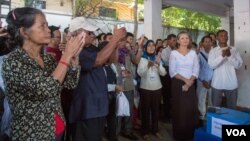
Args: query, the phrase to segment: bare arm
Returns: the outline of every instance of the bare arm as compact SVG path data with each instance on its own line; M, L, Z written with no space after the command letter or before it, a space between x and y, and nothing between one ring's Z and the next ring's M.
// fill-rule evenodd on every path
M118 30L116 25L114 29L114 34L112 39L111 40L101 51L97 53L97 55L94 66L92 67L95 67L103 65L109 58L117 46L119 41L125 37L126 35L126 29L124 27L119 29Z
M144 38L145 35L143 34L140 38L139 42L138 43L138 49L136 54L132 61L132 63L136 65L139 64L142 54L143 50L143 46Z
M72 37L68 43L67 43L65 51L60 60L56 68L52 74L53 78L57 80L62 84L65 78L66 74L68 70L69 65L73 56L79 53L79 51L84 44L85 42L85 34L83 31L83 33L76 36L77 37Z

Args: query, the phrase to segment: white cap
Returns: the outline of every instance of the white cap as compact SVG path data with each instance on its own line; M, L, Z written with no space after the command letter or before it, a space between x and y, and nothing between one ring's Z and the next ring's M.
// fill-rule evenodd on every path
M79 29L83 29L89 31L93 31L91 32L98 30L96 29L100 29L99 28L93 25L89 22L88 21L86 18L82 17L77 17L73 19L72 19L69 26L69 31L72 32L73 32Z

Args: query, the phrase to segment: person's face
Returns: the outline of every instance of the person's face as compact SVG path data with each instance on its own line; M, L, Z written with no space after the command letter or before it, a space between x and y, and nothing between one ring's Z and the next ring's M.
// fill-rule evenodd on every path
M68 42L70 40L71 36L70 32L69 31L66 35L65 40L66 38L66 42Z
M40 14L37 14L35 17L35 21L33 25L28 29L24 29L24 33L25 39L23 40L27 40L32 42L36 44L42 45L50 43L51 39L50 31L48 27L48 24L46 20L44 15Z
M212 46L212 40L209 38L205 38L203 44L201 45L205 48L203 49L210 50Z
M155 53L155 49L156 49L154 44L155 43L151 42L147 45L147 53L151 54Z
M226 44L228 40L228 36L226 32L221 32L219 33L217 38L219 43Z
M53 33L53 36L51 40L52 40L52 42L55 46L59 46L59 45L61 41L61 32L59 30L55 30Z
M127 38L127 42L131 45L132 45L134 38L132 36L128 36Z
M190 40L189 36L187 35L189 34L184 33L182 34L181 35L180 33L179 38L177 42L181 45L179 46L189 46Z
M169 45L172 49L176 47L177 41L176 37L172 37L168 42L169 42Z
M163 42L163 46L166 47L168 46L168 40L164 40Z
M130 43L126 42L126 44L125 45L128 50L132 50Z
M76 36L82 33L83 32L87 33L86 34L85 39L85 45L88 45L93 44L94 39L95 41L95 36L93 32L85 30L81 28L81 29L76 30L78 31L73 32L73 34L71 35Z
M111 41L112 37L112 35L108 35L106 38L106 41Z
M162 40L160 40L158 41L156 46L159 47L163 45L163 44Z

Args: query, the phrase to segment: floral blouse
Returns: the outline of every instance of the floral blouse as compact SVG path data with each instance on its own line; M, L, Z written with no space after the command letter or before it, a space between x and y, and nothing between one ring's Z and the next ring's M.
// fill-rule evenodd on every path
M47 54L41 53L44 63L44 68L42 68L32 59L28 55L22 48L19 48L9 54L9 56L3 60L2 72L3 74L4 83L6 86L6 95L7 95L13 117L11 124L11 135L13 141L51 141L55 139L55 114L57 111L62 118L63 116L60 100L60 94L63 87L70 89L74 88L77 84L79 79L80 69L73 70L69 70L64 82L61 86L58 80L55 80L51 75L56 67L56 63L53 57Z

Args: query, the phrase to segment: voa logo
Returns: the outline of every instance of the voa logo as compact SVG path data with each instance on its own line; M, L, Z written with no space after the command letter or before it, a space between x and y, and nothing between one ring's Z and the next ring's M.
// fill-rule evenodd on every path
M226 129L227 136L232 136L230 135L235 136L246 136L246 133L244 129Z

